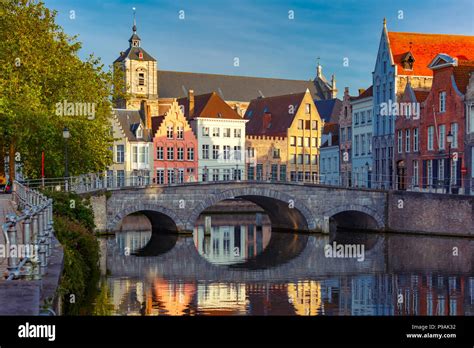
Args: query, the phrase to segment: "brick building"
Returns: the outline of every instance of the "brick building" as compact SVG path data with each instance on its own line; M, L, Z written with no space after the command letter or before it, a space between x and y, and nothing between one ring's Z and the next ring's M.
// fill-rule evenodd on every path
M340 171L341 185L351 187L352 185L352 109L351 102L353 98L349 94L349 89L347 86L344 91L344 95L342 101L342 105L339 117L339 130L340 134L339 139L340 161L341 161L339 169Z
M425 102L424 112L422 114L420 128L420 184L423 190L434 190L446 192L465 193L466 169L466 156L464 148L464 140L466 121L464 98L469 80L470 73L474 71L474 61L463 60L441 53L432 60L428 67L433 70L433 84ZM452 141L450 144L448 135L452 135Z

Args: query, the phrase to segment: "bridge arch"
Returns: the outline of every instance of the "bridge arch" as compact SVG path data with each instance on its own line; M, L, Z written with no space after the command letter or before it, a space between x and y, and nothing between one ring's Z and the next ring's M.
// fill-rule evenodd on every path
M126 208L117 213L108 224L107 229L109 231L113 231L117 229L119 225L126 216L136 213L143 213L150 221L153 229L159 226L160 229L165 229L171 231L178 231L184 229L184 225L179 217L171 210L159 205L150 203L136 202L137 203L132 203Z
M383 230L385 227L385 220L378 212L366 206L355 204L348 204L335 207L324 212L323 216L328 218L334 222L336 222L339 227L356 228L376 230ZM351 222L347 223L348 219Z
M306 230L310 231L316 229L316 222L310 210L302 201L282 192L266 188L246 187L239 187L237 188L229 189L209 196L203 201L195 207L189 216L186 225L188 229L192 230L200 214L206 209L224 200L230 199L239 198L252 202L263 208L269 216L273 227L297 230L301 230L301 226L306 226Z

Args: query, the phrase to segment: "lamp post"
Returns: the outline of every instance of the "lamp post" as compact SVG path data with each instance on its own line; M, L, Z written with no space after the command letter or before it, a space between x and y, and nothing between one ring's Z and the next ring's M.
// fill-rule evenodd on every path
M65 126L63 130L63 137L65 140L65 190L68 191L68 180L69 176L68 161L68 139L69 139L71 135L69 130L67 126Z
M446 138L448 145L448 164L447 162L448 168L448 184L446 189L447 193L451 194L451 148L453 140L453 136L451 132L452 131L449 131Z

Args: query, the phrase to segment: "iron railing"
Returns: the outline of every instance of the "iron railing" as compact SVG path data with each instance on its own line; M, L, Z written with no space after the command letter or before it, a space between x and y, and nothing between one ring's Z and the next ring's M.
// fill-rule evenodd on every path
M14 213L7 214L5 223L2 224L2 231L5 237L7 256L7 270L6 279L10 280L22 278L33 279L40 279L45 274L52 251L51 249L54 230L53 225L53 202L43 194L16 181L13 186L13 199L21 213L18 215ZM19 244L21 235L22 239Z

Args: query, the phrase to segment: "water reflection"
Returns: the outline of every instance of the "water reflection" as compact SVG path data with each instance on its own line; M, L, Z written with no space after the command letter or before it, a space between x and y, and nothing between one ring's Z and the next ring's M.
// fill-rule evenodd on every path
M227 215L201 215L197 222L194 232L194 243L200 255L210 262L214 264L228 265L242 263L262 253L269 243L271 236L271 224L267 214L243 214L231 220Z
M119 315L474 315L473 240L467 239L339 232L330 236L272 232L266 217L253 215L247 216L212 216L210 221L204 217L198 222L193 237L179 237L154 231L136 232L122 232L101 242L103 273L107 280L114 314ZM333 242L344 244L358 243L364 246L365 258L363 262L352 259L332 259L325 257L324 246ZM459 253L453 255L454 246Z

